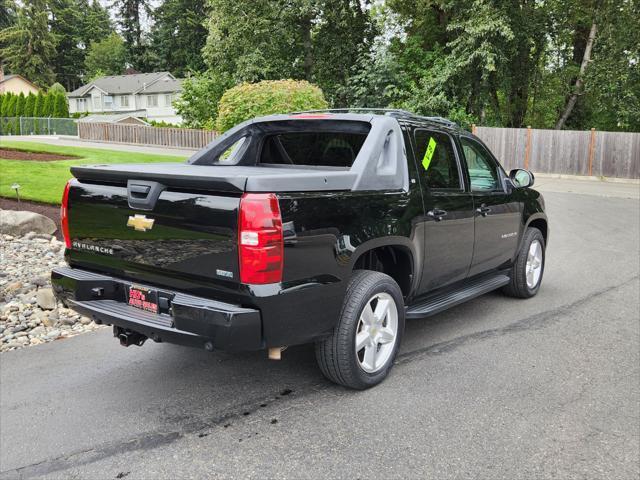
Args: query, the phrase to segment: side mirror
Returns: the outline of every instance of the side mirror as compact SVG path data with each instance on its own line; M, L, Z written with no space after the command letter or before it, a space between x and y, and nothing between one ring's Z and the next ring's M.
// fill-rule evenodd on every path
M510 171L509 176L512 183L515 188L524 188L533 186L535 178L532 172L524 169L515 169Z

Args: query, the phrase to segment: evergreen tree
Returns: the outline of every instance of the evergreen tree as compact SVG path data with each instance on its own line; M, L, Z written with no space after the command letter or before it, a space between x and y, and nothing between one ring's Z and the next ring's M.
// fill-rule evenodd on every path
M206 42L207 30L204 23L207 13L206 3L201 0L165 0L153 13L154 22L150 36L151 50L153 54L153 68L158 71L169 71L179 77L184 77L189 72L203 72L205 66L201 51Z
M37 98L33 93L29 93L26 99L23 115L27 117L33 117L34 115L34 110L36 98Z
M56 118L68 118L69 116L67 100L66 95L59 93L53 93L53 105L52 116Z
M15 23L16 19L17 6L14 0L0 0L0 30L4 29L11 26Z
M0 117L5 116L3 115L4 109L4 102L7 95L5 94L0 94Z
M72 90L80 85L80 78L84 72L84 63L88 47L92 41L96 41L108 35L114 29L108 16L108 12L95 1L91 4L86 0L50 0L51 11L50 28L56 34L58 41L57 52L53 62L57 81L63 84L68 90Z
M52 60L56 54L56 41L55 34L49 30L48 21L49 12L45 0L25 0L23 6L19 9L15 25L0 31L0 58L4 59L11 72L21 75L41 87L51 84L54 78L52 66Z
M20 117L20 116L24 116L24 111L26 99L24 94L22 91L18 96L16 103L16 107L15 116Z
M16 95L11 95L10 99L9 100L8 105L5 111L5 115L3 116L10 117L15 117L16 115L16 111L18 96Z
M50 94L48 93L44 95L44 100L41 112L41 116L44 117L49 117L52 115L52 111L53 107L52 102L54 94Z
M43 117L44 97L43 93L39 92L36 97L34 104L34 112L33 116L36 117Z
M127 51L127 60L135 70L141 71L145 71L149 65L148 50L144 39L142 23L144 19L150 12L149 0L114 0L113 7L116 11L116 16L119 29L124 39L125 46Z

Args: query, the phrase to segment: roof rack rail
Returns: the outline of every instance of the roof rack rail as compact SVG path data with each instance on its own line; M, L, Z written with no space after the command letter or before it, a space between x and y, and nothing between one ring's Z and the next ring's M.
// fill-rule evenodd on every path
M418 119L440 124L450 127L458 127L458 124L445 118L437 116L421 116L402 109L382 108L353 107L351 108L341 108L323 109L309 110L292 112L289 114L301 114L324 113L355 113L359 112L370 113L380 113L391 116L396 116L401 118Z

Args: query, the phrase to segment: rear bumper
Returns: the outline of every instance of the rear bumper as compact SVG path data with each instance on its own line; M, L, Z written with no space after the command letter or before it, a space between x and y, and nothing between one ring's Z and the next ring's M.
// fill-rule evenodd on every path
M193 296L161 288L157 289L160 295L168 300L168 308L162 313L157 314L144 311L128 305L126 301L126 295L132 282L75 268L61 267L52 270L51 281L56 297L71 308L101 323L109 324L144 335L156 341L172 343L203 348L212 348L234 351L259 350L265 347L262 337L262 324L260 311L235 305Z

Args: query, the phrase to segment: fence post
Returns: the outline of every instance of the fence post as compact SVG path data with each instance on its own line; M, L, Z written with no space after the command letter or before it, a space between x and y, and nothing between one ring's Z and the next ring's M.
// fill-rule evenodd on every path
M51 116L47 117L47 135L51 135L51 127L50 123L51 117L49 117Z
M595 150L595 145L596 133L595 128L591 128L590 139L589 149L588 164L588 175L592 177L592 169Z
M529 169L530 154L531 148L531 127L527 126L526 142L525 151L524 167L525 169Z
M23 135L22 130L22 116L20 116L19 118L18 116L19 124L19 131L21 136Z
M477 128L475 123L474 122L471 126L471 132L473 135L477 135Z

